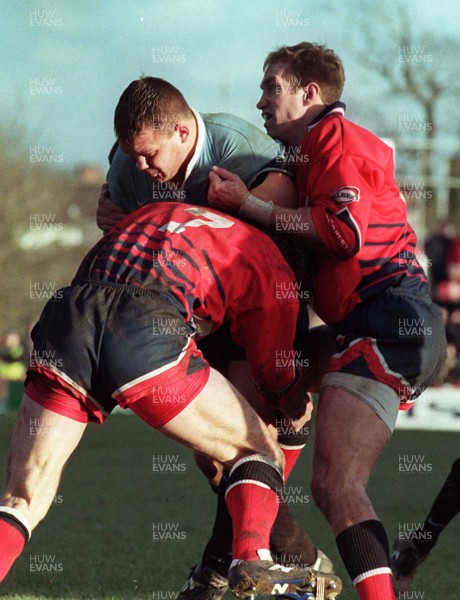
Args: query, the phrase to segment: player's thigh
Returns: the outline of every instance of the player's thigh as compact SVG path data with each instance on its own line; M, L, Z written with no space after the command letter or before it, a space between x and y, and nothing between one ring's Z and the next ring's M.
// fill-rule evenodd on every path
M200 393L176 416L160 429L166 435L181 442L195 450L212 457L228 467L244 454L263 453L282 464L282 454L267 427L245 399L220 373L212 369L209 380Z
M325 478L336 481L358 482L365 486L376 462L391 436L389 428L370 406L349 391L336 386L324 386L321 391L316 418L313 467L314 471L314 477Z

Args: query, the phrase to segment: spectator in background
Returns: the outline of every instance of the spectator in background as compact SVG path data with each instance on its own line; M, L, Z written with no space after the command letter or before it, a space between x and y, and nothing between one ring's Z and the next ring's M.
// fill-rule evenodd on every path
M15 331L8 331L3 337L0 346L0 404L7 402L9 393L9 382L14 381L21 381L25 378L26 368L23 362L23 358L25 353L24 348L21 342L21 338L19 333Z
M454 383L460 384L460 235L457 235L451 242L444 260L445 275L443 280L439 281L437 285L433 287L434 300L442 306L446 314L446 335L449 346L450 368L448 379Z
M0 377L9 381L20 381L25 377L26 369L22 360L24 356L24 348L22 344L20 334L15 331L9 331L4 335L1 346L0 353Z
M450 246L455 236L455 226L451 223L444 221L441 225L438 231L434 232L426 241L424 247L425 253L429 260L430 267L429 271L431 284L433 289L442 281L447 279L446 261Z

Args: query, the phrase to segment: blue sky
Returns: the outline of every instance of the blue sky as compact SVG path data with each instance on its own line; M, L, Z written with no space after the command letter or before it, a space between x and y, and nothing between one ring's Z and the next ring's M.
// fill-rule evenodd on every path
M65 168L92 162L105 166L107 153L113 141L112 121L114 108L120 94L129 82L144 73L165 78L181 89L191 105L203 112L233 112L261 127L261 118L255 106L258 97L262 63L267 53L277 46L306 40L324 43L333 48L344 60L347 73L347 84L344 100L350 104L350 116L354 116L352 106L357 94L373 97L372 80L350 53L350 43L357 34L357 1L253 0L102 0L32 1L28 3L6 0L2 4L0 45L2 60L0 97L3 123L17 119L25 124L32 144L54 146ZM460 28L457 1L447 0L442 2L406 0L405 4L423 38L423 31L454 37ZM364 126L372 127L372 115L364 115ZM380 34L385 36L385 22Z

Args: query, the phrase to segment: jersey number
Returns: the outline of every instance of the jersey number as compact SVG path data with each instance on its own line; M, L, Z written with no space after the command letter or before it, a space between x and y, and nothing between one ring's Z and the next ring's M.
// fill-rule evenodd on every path
M228 219L198 207L184 209L189 213L203 217L210 220L204 220L201 218L195 218L182 223L171 221L159 228L159 231L169 231L172 233L182 233L188 227L193 227L195 228L203 226L214 228L228 228L234 225L234 222Z

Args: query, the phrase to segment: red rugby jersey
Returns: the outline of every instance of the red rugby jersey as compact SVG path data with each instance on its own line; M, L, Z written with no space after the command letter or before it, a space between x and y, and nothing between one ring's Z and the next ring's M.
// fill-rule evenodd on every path
M73 282L78 283L92 279L131 284L169 294L189 320L192 315L198 327L197 337L202 337L217 329L225 320L229 320L234 341L244 348L257 386L268 392L279 392L290 386L297 377L298 357L294 350L297 320L300 312L295 275L277 247L269 237L250 225L210 208L202 208L180 203L159 203L147 205L130 214L100 240L84 259Z
M307 158L297 163L296 180L301 206L310 206L316 229L330 256L322 261L315 282L315 310L326 323L340 322L360 302L390 286L400 285L402 281L417 288L427 288L427 279L415 256L416 236L408 222L406 206L394 177L393 150L375 135L344 118L344 104L336 102L325 109L311 124L301 144L301 156Z

